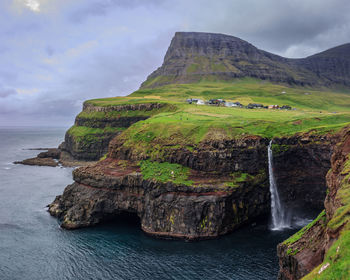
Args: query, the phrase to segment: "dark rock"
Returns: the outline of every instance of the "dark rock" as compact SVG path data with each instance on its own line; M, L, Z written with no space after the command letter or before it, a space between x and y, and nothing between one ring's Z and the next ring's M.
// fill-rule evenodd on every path
M93 161L98 160L107 153L109 143L113 138L121 133L121 130L116 130L113 132L105 132L98 134L93 134L92 141L87 134L87 141L78 141L77 138L70 134L68 130L65 136L65 141L60 145L60 149L70 154L75 160L82 161ZM107 116L104 118L91 118L83 117L78 115L75 120L75 126L82 126L90 128L119 128L124 129L139 121L149 118L149 114L145 114L144 116L140 115L136 116L125 117L116 115L112 117ZM149 112L153 110L157 110L163 108L167 104L157 103L152 103L130 104L111 106L95 106L86 101L83 106L83 112L89 113L98 112L102 112L108 114L108 112L119 112L121 113L129 111L134 111Z
M107 132L102 134L94 134L94 141L77 141L75 137L67 132L65 135L65 141L61 145L62 151L68 152L73 158L77 160L93 161L99 159L107 153L108 149L109 142L116 136L122 132L108 133Z
M277 250L279 259L280 269L278 279L283 280L295 280L301 278L309 273L324 261L324 257L328 250L337 239L344 228L344 223L349 222L346 218L343 223L338 222L337 226L329 227L329 222L334 218L337 213L341 213L340 208L348 207L341 202L342 192L347 191L343 185L347 186L344 178L350 175L346 165L350 151L350 127L346 128L338 135L336 144L332 147L331 168L326 177L327 181L328 191L324 202L325 214L320 218L292 243L282 243L278 245ZM333 261L343 261L347 261L338 259ZM344 254L341 258L347 258ZM348 273L344 270L344 275Z
M231 80L235 78L245 77L249 77L276 82L290 84L296 84L302 86L343 86L350 87L350 59L348 54L350 53L350 43L303 59L289 59L258 49L249 43L236 37L220 34L193 32L177 32L173 38L165 56L162 66L152 73L141 86L142 88L159 86L174 83L190 83L197 82L208 76L215 77L219 80Z
M39 153L37 156L37 157L42 158L47 158L58 159L60 158L61 150L57 148L52 148L48 149L48 151Z
M50 158L44 157L46 158L40 157L42 158L37 157L36 158L32 158L26 159L22 161L15 161L14 164L32 165L37 166L49 166L54 167L58 166L58 161L56 161L52 158Z
M330 161L334 146L337 141L337 137L331 136L320 136L310 137L307 135L301 135L299 136L274 139L273 153L274 159L274 173L279 192L282 200L290 212L297 212L294 214L300 214L308 210L316 210L321 211L323 208L323 202L326 195L327 186L326 185L326 175L331 166Z
M249 136L241 139L214 141L206 141L201 143L192 151L182 148L177 149L169 148L165 145L160 146L162 158L157 159L160 161L166 161L172 163L177 163L195 170L210 172L216 171L223 174L241 171L252 174L257 174L262 170L266 170L267 166L267 151L268 139L263 138L256 136ZM123 141L117 137L112 140L109 148L110 152L109 156L115 158L136 161L146 159L143 155L129 147L123 146Z
M62 227L72 229L95 225L105 220L124 212L136 213L140 219L142 229L147 233L155 236L168 238L199 239L213 238L231 231L245 223L259 216L267 213L269 208L269 194L266 175L261 177L253 182L245 183L236 188L220 187L214 183L210 185L201 187L195 187L143 180L142 175L130 167L126 170L122 168L117 168L115 160L109 159L91 167L79 168L74 171L74 177L75 183L67 187L62 196L57 196L54 202L49 205L49 211L52 215L62 219Z

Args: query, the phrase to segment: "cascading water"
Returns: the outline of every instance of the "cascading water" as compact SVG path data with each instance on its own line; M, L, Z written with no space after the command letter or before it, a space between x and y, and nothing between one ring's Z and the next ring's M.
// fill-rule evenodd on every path
M268 157L269 179L270 186L271 202L271 210L272 222L271 229L274 230L281 230L285 228L289 228L291 227L290 222L286 215L285 211L281 203L274 175L273 168L273 161L272 144L272 140L271 140L268 147Z

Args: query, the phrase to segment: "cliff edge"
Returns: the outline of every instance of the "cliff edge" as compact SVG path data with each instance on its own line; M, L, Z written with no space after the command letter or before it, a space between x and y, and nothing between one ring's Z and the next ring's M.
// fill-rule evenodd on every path
M325 209L313 222L285 241L278 246L278 253L280 265L279 279L284 280L307 279L350 279L350 173L350 130L348 128L343 131L339 142L335 147L331 161L331 168L327 175L328 192L324 203Z

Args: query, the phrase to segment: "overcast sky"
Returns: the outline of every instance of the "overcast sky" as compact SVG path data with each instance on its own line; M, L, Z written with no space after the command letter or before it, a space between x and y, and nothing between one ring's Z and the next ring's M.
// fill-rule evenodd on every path
M337 45L350 42L350 0L344 0L190 0L0 0L0 126L23 125L33 125L68 126L72 124L75 116L80 110L84 100L93 98L126 95L136 90L151 72L161 65L164 55L172 37L176 31L197 31L223 33L239 37L262 49L289 57L304 57Z

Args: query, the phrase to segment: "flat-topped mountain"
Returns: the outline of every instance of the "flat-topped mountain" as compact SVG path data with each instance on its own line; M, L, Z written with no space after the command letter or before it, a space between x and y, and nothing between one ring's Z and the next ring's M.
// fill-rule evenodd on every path
M173 38L165 56L162 66L152 73L141 86L141 88L151 88L173 83L191 83L201 81L227 81L237 78L248 77L293 85L324 87L350 87L350 44L339 46L309 57L300 59L289 59L259 49L247 42L236 37L220 34L193 32L177 32Z

